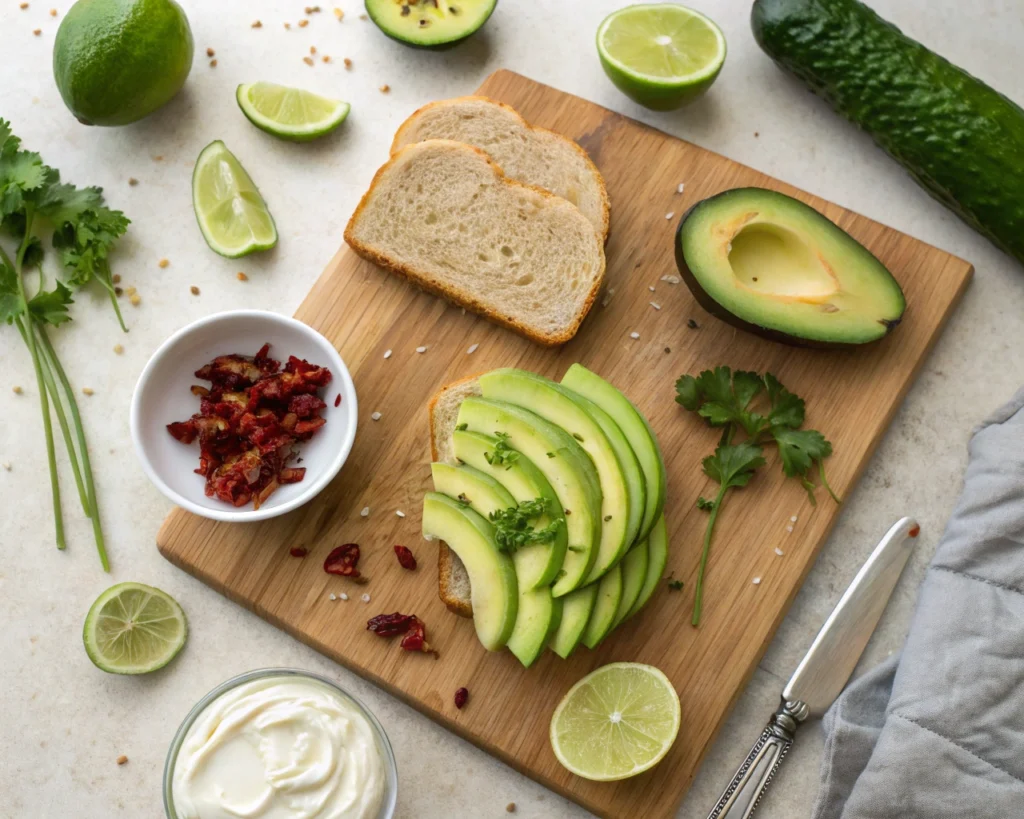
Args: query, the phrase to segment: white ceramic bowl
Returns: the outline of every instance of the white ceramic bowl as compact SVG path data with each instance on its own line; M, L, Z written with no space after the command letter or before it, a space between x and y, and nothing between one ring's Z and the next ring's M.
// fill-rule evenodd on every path
M281 515L311 500L336 476L350 453L355 438L358 414L355 388L348 369L330 342L315 330L295 319L265 311L243 310L213 314L178 330L156 350L141 374L133 395L130 416L131 437L144 471L162 493L174 503L197 515L221 521L258 521ZM320 394L328 406L321 412L327 421L309 441L297 445L306 472L303 481L280 486L259 509L236 507L204 494L205 479L194 472L199 463L199 444L184 445L169 434L166 424L186 420L199 410L199 400L189 391L192 384L208 385L194 376L194 372L220 354L254 355L264 343L271 343L270 356L285 362L290 354L328 368L334 378ZM343 396L339 406L334 406L337 394Z

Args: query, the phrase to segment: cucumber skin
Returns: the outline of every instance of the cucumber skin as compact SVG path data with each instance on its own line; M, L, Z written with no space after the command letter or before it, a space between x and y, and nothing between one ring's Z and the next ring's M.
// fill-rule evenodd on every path
M750 21L757 44L782 68L797 76L840 114L867 132L882 149L901 164L928 192L1016 260L1024 261L1024 108L910 38L857 0L754 0Z

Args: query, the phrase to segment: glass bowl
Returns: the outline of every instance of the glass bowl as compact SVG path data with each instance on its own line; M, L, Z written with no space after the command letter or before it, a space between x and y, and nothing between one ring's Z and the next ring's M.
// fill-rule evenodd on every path
M287 678L303 678L325 685L339 695L365 717L371 728L384 768L385 778L383 799L376 819L392 819L395 812L398 786L397 765L391 745L383 728L375 716L356 698L330 679L320 675L296 669L284 668L267 668L247 672L229 679L206 694L190 711L178 729L172 741L166 758L163 780L163 802L167 819L178 819L173 802L172 787L176 758L188 732L201 713L213 702L228 691L254 680L278 677Z

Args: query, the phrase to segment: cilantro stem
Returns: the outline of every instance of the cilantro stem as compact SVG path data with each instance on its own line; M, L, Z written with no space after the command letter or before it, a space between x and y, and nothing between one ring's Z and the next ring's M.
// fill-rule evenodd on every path
M40 326L38 329L43 349L51 367L62 384L75 427L82 464L82 470L89 501L88 513L91 519L95 542L103 570L109 573L110 567L102 527L93 475L84 428L74 391L44 328Z
M34 209L30 203L26 203L24 235L16 255L14 270L19 296L28 326L24 335L33 362L42 414L45 435L54 514L55 537L57 548L61 550L66 548L60 498L60 492L56 462L54 440L46 386L44 380L40 355L35 342L35 335L31 331L32 317L30 312L22 274L24 258L30 243L32 235L31 229L34 216Z
M819 472L822 483L832 498L837 504L841 504L843 502L832 489L827 480L825 469L824 459L818 460Z
M111 277L111 272L108 263L104 261L100 275L96 277L107 291L111 301L116 317L123 332L127 333L128 329L125 324L119 306L114 286Z
M691 623L695 627L699 625L702 609L703 584L713 531L722 502L729 488L727 484L721 486L715 499L710 514L704 538L702 554L699 566L695 592L694 608Z

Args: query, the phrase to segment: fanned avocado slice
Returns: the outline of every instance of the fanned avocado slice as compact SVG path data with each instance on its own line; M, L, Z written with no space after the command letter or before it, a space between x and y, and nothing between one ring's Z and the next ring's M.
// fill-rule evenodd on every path
M871 252L814 208L779 192L753 187L729 190L695 204L683 217L678 228L676 247L677 267L699 303L709 312L735 326L778 341L807 346L838 347L863 344L883 338L899 324L906 307L905 297L896 279Z
M366 11L375 24L389 37L410 46L437 49L450 47L472 35L486 23L497 4L497 0L365 0Z

